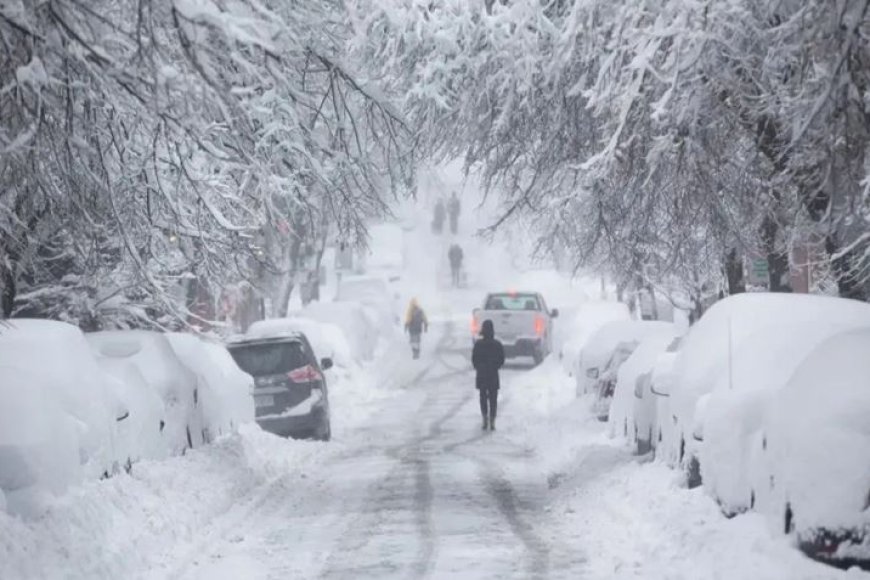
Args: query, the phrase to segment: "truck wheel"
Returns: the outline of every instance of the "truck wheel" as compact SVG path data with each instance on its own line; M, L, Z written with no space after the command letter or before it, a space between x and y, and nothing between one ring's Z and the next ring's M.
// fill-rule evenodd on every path
M533 359L536 366L541 364L543 360L544 356L542 352L538 351L536 351L533 355Z

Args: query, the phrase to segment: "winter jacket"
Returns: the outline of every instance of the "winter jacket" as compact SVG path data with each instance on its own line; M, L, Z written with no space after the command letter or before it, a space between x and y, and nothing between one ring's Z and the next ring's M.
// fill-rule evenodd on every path
M472 356L472 363L476 371L476 388L481 389L496 389L500 388L499 377L499 370L503 365L505 361L504 349L502 344L494 338L494 328L491 320L484 320L481 332L482 338L474 344Z
M412 335L420 335L424 330L428 330L428 321L425 313L415 300L412 300L406 313L405 322L405 329Z
M460 267L462 262L463 256L463 252L460 246L455 244L450 247L448 254L449 260L451 264L454 268Z

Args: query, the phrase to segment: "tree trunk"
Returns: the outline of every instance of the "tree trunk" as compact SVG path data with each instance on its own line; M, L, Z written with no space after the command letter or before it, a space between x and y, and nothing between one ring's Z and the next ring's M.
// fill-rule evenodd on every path
M12 314L14 307L14 303L17 292L17 289L13 273L7 267L0 267L0 271L2 271L2 295L0 295L0 307L2 318L9 318Z
M763 221L761 228L761 235L765 251L768 264L769 288L770 292L791 292L792 290L788 281L789 269L788 255L777 248L777 236L779 227L775 220L770 216L766 216Z
M725 256L725 266L728 288L728 294L732 295L746 292L746 286L742 256L738 254L736 248L732 248Z

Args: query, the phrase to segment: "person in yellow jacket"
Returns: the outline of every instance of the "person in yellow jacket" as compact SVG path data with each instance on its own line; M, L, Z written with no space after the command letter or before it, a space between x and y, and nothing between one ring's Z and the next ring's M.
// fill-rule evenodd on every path
M405 319L405 330L409 333L412 350L413 359L419 358L422 332L428 332L428 321L425 313L419 304L416 298L412 298L407 309Z

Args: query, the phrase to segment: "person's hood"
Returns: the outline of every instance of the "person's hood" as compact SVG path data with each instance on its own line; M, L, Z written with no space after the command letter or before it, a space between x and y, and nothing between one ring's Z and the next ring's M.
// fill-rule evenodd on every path
M494 326L492 320L486 320L482 322L481 333L482 337L490 339L494 338Z

